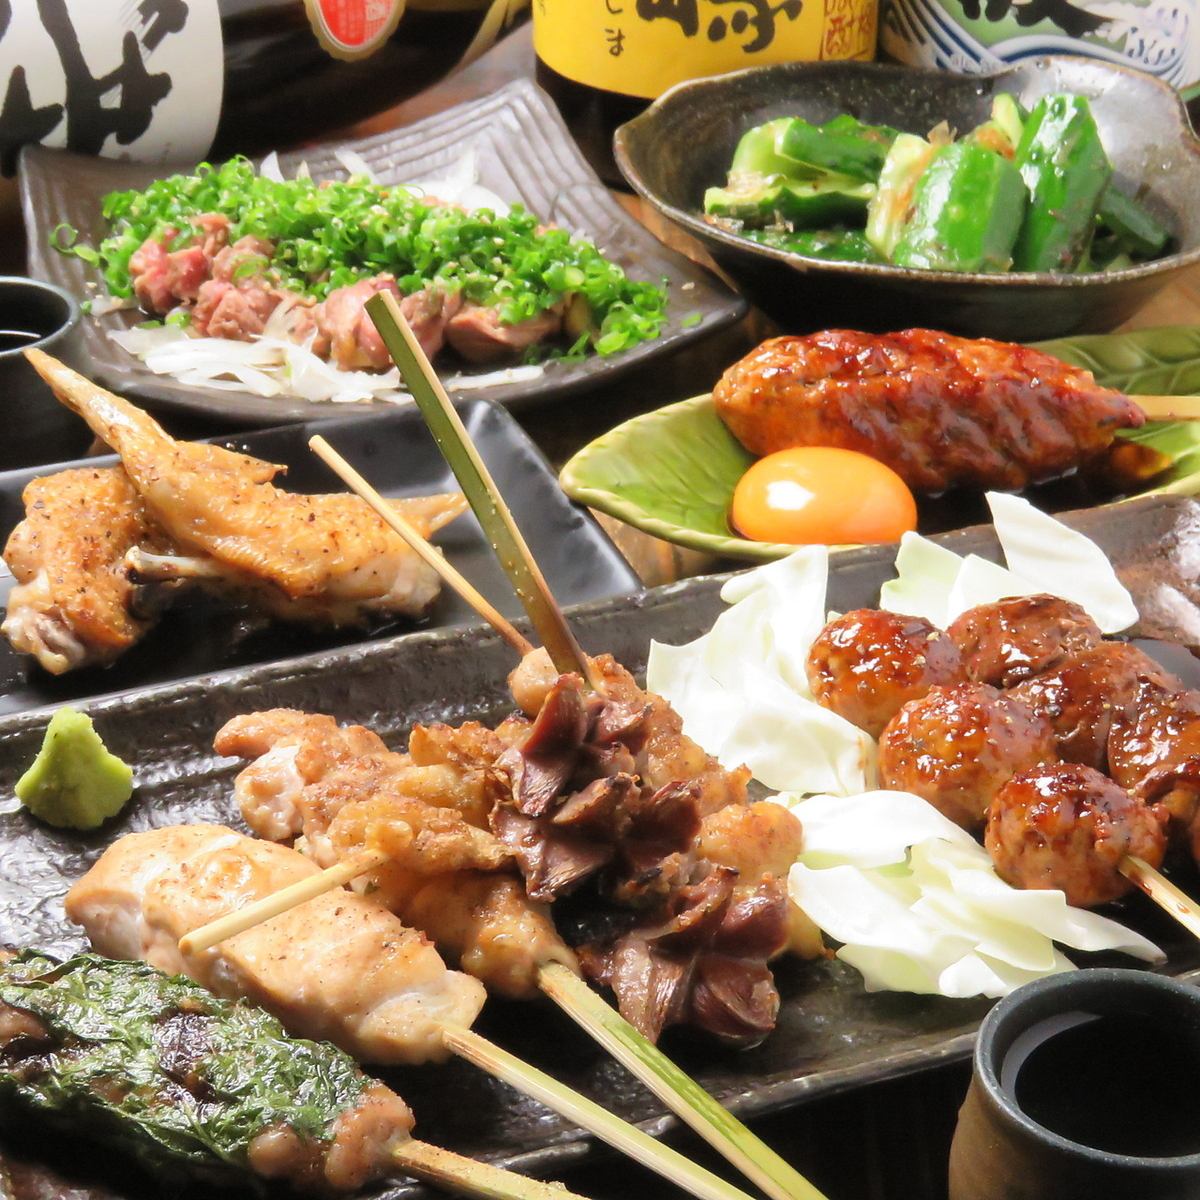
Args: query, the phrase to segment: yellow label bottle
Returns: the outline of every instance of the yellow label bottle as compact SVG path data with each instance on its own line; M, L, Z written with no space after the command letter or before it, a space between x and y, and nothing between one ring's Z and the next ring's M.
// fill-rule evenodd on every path
M554 96L586 153L605 176L611 177L611 130L671 86L688 79L750 67L786 62L874 58L878 0L533 0L534 42L539 63L538 80Z

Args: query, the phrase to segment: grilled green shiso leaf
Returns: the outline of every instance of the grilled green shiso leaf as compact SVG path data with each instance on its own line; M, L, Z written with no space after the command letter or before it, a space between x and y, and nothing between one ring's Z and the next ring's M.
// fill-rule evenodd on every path
M97 247L77 243L75 231L62 225L53 232L52 245L99 267L113 296L132 296L129 260L148 236L160 237L173 230L178 247L188 243L194 234L190 218L213 211L231 219L230 241L249 234L271 241L277 249L266 274L279 285L320 300L334 289L390 271L405 295L437 282L472 301L497 308L504 323L517 323L559 303L566 296L582 296L591 311L591 347L604 356L656 337L666 322L666 290L657 284L632 280L592 244L559 228L542 228L537 217L518 205L503 217L483 208L472 212L441 204L400 187L385 187L361 177L319 185L311 179L273 180L258 174L246 158L235 158L221 165L201 164L194 173L156 180L143 190L116 191L103 197L102 212L112 231Z
M217 999L186 977L168 976L142 963L110 960L86 953L62 962L33 951L22 951L0 964L0 1001L33 1015L49 1030L53 1044L18 1038L0 1052L0 1102L16 1104L40 1118L88 1129L95 1137L125 1150L156 1175L248 1173L251 1140L270 1127L286 1125L307 1142L328 1142L339 1117L357 1104L370 1081L349 1056L330 1045L289 1037L275 1018L251 1006Z

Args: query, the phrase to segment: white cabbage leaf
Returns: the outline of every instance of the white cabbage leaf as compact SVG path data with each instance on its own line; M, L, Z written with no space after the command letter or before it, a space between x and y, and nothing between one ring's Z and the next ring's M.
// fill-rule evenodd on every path
M776 797L798 815L805 832L805 851L788 876L791 899L840 947L836 956L861 972L868 990L900 990L960 997L1003 995L1028 980L1072 968L1072 964L1054 943L1083 951L1120 951L1154 964L1163 960L1162 952L1146 939L1103 916L1069 906L1062 891L1013 889L997 876L985 849L921 798L900 792L877 791L855 796Z

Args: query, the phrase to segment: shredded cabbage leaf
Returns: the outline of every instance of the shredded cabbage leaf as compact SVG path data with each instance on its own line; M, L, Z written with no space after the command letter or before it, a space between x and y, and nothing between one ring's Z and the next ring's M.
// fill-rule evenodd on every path
M1165 958L1154 943L1103 916L1070 906L1061 890L1015 890L998 877L986 849L919 797L902 792L874 791L855 796L775 797L794 811L804 827L805 851L789 875L789 892L794 902L839 946L836 954L862 974L868 990L897 990L957 997L1000 996L1033 979L1071 969L1073 964L1055 943L1086 952L1119 951L1152 964Z

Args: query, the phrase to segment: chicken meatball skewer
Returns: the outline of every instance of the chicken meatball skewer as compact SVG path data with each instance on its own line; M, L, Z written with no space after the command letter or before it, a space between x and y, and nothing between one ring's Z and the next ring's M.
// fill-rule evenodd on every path
M829 623L814 641L806 667L816 700L879 739L879 770L883 786L920 796L969 832L982 830L1000 876L1016 887L1061 887L1070 902L1087 908L1117 898L1136 886L1199 937L1200 909L1157 870L1165 856L1167 820L1190 829L1195 849L1200 844L1196 810L1200 792L1200 733L1200 692L1177 697L1179 682L1136 646L1105 640L1083 608L1056 597L1037 594L980 606L963 613L944 634L923 619L870 610L853 611ZM1100 773L1107 760L1116 782Z

